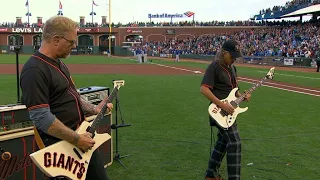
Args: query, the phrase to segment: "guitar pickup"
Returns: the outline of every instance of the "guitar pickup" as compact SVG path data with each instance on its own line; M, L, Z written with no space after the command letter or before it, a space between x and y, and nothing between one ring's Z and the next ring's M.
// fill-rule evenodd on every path
M238 105L235 101L231 101L230 104L231 105L235 108L239 106Z
M73 150L77 156L81 159L82 159L82 157L76 148L73 148ZM82 149L81 151L84 153L85 153Z

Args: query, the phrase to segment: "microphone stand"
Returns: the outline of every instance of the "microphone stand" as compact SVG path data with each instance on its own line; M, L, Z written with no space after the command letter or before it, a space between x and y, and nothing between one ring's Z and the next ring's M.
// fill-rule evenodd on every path
M20 85L19 80L19 54L20 48L19 46L15 46L14 49L14 50L16 54L16 71L17 75L16 73L17 83L17 104L20 104L21 103L20 98L20 87L19 83Z
M118 107L119 105L120 117L121 115L122 124L124 124L123 118L122 117L119 103L118 94L117 94L115 98L116 102L115 107L116 113L116 117L115 115L116 123L115 121L116 125L115 127L116 135L116 150L114 159L118 161L124 168L126 168L120 159L123 158L130 156L131 154L126 155L122 156L120 154L118 148L118 128L120 127L117 127L118 123ZM128 126L130 126L129 124Z

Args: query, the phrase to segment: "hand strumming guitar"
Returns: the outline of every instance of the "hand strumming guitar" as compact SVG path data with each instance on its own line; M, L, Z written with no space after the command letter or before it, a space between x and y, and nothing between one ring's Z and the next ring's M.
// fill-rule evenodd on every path
M77 144L76 142L76 146L80 148L81 149L86 152L92 148L94 146L95 142L92 138L92 134L88 132L87 132L83 134L79 134L78 139L79 137Z
M228 103L221 102L218 106L229 114L232 115L234 112L234 110L233 106L232 106Z

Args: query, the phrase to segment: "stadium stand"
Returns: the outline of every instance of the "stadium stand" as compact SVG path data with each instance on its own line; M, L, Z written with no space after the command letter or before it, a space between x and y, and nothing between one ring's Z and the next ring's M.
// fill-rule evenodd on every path
M310 21L301 24L298 22L284 23L281 27L275 26L264 29L254 29L247 31L238 31L233 34L215 34L199 36L194 38L180 39L175 40L171 39L165 42L152 42L154 41L147 42L148 50L156 53L163 54L174 54L175 50L180 49L183 54L214 55L215 55L225 40L230 39L235 39L240 42L243 48L243 54L246 56L271 56L294 57L320 58L320 51L319 47L320 43L320 38L319 21L314 22Z
M273 8L269 8L260 10L259 14L255 15L252 19L253 20L272 19L278 19L282 17L283 15L291 13L300 9L302 9L310 6L315 5L320 3L320 0L291 0L293 1L289 1L283 6L274 6Z

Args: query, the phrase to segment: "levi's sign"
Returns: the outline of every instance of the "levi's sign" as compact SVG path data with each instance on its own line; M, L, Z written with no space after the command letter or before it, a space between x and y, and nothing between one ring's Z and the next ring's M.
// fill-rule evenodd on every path
M12 28L12 32L17 33L42 33L42 28Z
M41 28L12 28L12 32L15 33L42 33L43 31L43 29ZM82 31L87 32L98 32L100 31L99 28L84 28L86 29L82 29ZM78 27L77 29L78 33L80 30ZM2 32L1 30L0 28L0 32Z

